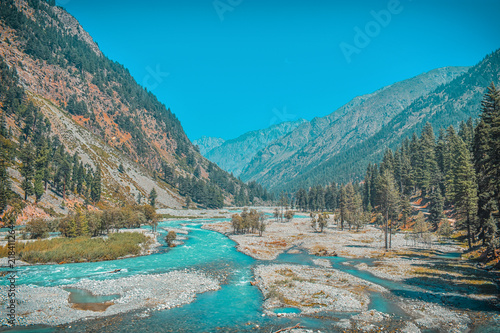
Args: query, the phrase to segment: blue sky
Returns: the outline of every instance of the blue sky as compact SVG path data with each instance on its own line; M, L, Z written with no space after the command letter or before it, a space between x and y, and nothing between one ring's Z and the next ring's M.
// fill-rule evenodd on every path
M59 0L60 4L78 19L108 57L125 65L138 82L149 89L177 115L191 141L205 135L231 139L248 131L267 127L277 122L302 118L309 119L327 115L356 96L371 92L384 86L439 67L474 65L486 55L500 47L500 0L450 1L399 0L382 1L270 0L168 0L164 1L92 0Z

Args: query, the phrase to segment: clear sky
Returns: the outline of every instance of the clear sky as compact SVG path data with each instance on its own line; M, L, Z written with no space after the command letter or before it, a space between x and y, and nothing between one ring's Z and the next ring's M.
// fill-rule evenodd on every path
M57 0L64 7L79 20L109 58L124 64L139 83L149 89L177 115L191 141L205 135L230 139L248 131L267 127L273 123L301 118L310 119L330 113L356 96L370 92L387 85L439 67L474 65L486 55L500 47L500 1L494 0L412 0L354 1L302 0L167 0L163 1L93 0Z

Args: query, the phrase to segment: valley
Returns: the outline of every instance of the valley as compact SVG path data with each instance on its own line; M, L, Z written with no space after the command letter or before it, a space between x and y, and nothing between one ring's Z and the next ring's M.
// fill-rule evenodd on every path
M299 325L307 329L335 332L366 330L402 330L437 329L441 331L462 331L483 332L484 325L495 325L496 274L479 271L473 264L459 258L464 248L453 242L442 243L434 240L431 246L407 244L401 234L394 235L392 251L385 253L380 230L370 228L361 232L340 231L331 220L322 235L311 228L309 218L297 213L290 222L274 222L269 209L256 207L269 216L268 233L264 238L254 235L234 236L230 239L219 233L227 228L227 219L201 217L218 214L231 215L234 211L199 212L190 219L172 219L161 222L158 227L158 240L162 239L168 230L185 230L185 239L182 245L147 256L94 263L30 266L19 267L18 273L24 295L33 295L23 303L26 312L19 319L21 325L33 324L32 331L47 331L44 325L58 325L53 332L70 328L77 332L91 329L109 333L126 322L127 329L141 328L148 333L168 322L171 331L190 331L191 324L205 331L235 329L239 331L272 330ZM69 285L95 295L119 295L113 300L107 301L107 309L83 311L77 307L101 303L70 303L66 289ZM47 309L38 299L45 299L49 293L54 305ZM274 249L270 243L286 242L283 247ZM324 246L328 252L326 256L315 256ZM474 288L466 287L468 279L475 279ZM275 251L270 255L262 254L268 250ZM154 286L159 283L165 291Z
M93 4L80 0L1 0L0 9L0 332L211 332L322 333L330 332L485 333L500 331L500 53L497 36L496 3L480 6L468 0L456 5L406 2L397 17L369 2L307 4L303 2L242 2L191 3L168 1L145 5L141 2ZM345 57L352 29L356 46L364 38L368 45Z

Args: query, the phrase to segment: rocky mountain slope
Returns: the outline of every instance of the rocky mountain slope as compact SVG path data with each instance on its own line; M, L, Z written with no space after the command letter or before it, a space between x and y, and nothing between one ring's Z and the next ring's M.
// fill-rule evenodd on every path
M208 155L207 154L207 153L223 144L225 140L221 138L202 136L202 137L198 139L193 141L194 146L195 145L199 147L200 153L204 156Z
M221 145L203 155L223 169L234 174L235 176L239 176L243 170L253 158L257 152L283 137L305 122L305 120L301 119L296 121L277 124L265 129L248 132L237 138L226 141Z
M161 206L182 207L186 196L203 207L215 197L223 197L226 204L231 203L236 193L252 197L248 187L199 154L198 150L189 140L176 116L150 92L138 85L127 69L103 55L92 38L71 15L62 8L41 0L5 0L0 3L0 60L17 73L19 84L26 92L26 97L36 104L50 121L54 136L58 136L71 154L77 152L83 162L93 167L99 166L102 172L105 199L119 202L135 200L139 192L144 198L154 186L158 194L157 203ZM8 115L7 123L15 130L16 123L13 115ZM122 172L117 171L121 163L123 167ZM11 172L14 178L16 173L15 167ZM14 185L19 183L22 179L15 179Z
M430 122L436 134L440 127L457 126L461 121L465 121L470 118L475 118L480 114L481 102L488 85L493 81L496 85L500 84L500 49L488 55L484 59L465 73L446 84L441 85L431 92L418 98L380 129L377 133L366 140L351 147L314 166L289 182L286 186L290 189L301 187L307 187L312 184L323 183L333 180L345 182L356 178L361 179L369 162L379 162L386 148L395 149L405 137L410 137L415 133L420 133L426 122Z
M431 92L438 87L447 83L465 73L468 67L446 67L427 72L410 79L395 83L369 94L357 97L326 117L316 118L309 122L303 123L292 132L258 152L241 174L243 180L256 180L271 188L283 188L289 182L337 155L361 143L376 133L409 106L418 98ZM346 169L346 174L330 176L347 178L354 176Z

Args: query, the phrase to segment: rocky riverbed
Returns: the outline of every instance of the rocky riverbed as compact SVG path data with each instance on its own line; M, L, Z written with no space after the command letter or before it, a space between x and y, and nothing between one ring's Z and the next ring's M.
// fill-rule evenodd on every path
M369 332L382 331L417 332L424 330L435 330L441 332L466 332L492 318L492 304L498 303L498 275L479 269L471 262L460 257L463 247L450 241L444 242L434 238L430 244L420 244L412 241L403 233L392 234L392 249L386 251L384 247L384 233L379 229L370 225L358 231L339 230L332 220L322 233L311 228L309 217L294 217L290 222L279 222L269 218L263 237L256 234L234 234L229 221L207 225L203 227L225 234L236 243L239 251L260 260L273 261L282 253L299 253L301 248L318 257L312 260L316 267L305 265L258 265L254 270L255 282L265 297L264 307L266 315L295 316L312 316L328 313L353 313L335 323L335 330L354 332L363 331ZM373 280L391 287L391 291L379 285L332 268L332 260L320 256L332 257L336 255L346 258L341 264L359 271L365 271L374 276ZM397 314L368 308L370 297L374 292L389 296ZM274 310L282 308L299 310L276 314ZM268 213L272 210L262 209Z
M262 292L266 299L264 306L266 313L271 315L275 314L272 310L276 308L289 307L300 309L302 314L310 314L324 311L345 312L359 312L367 310L370 299L368 293L373 292L387 292L387 289L380 286L335 269L303 266L299 265L259 265L254 270L256 283Z
M69 323L74 321L114 315L134 310L144 309L148 312L163 309L168 309L192 302L197 294L219 289L219 282L199 272L183 270L163 274L143 275L138 275L110 280L103 280L99 281L84 279L75 284L50 287L43 287L31 285L21 285L17 287L17 321L16 326L25 326L37 324L42 324L54 326ZM64 288L74 288L86 290L93 295L119 295L117 299L107 302L106 307L97 311L87 310L82 310L78 303L69 303L70 292ZM3 314L0 319L1 326L8 325L6 321L5 306L7 299L6 287L2 286L0 290L0 302Z

